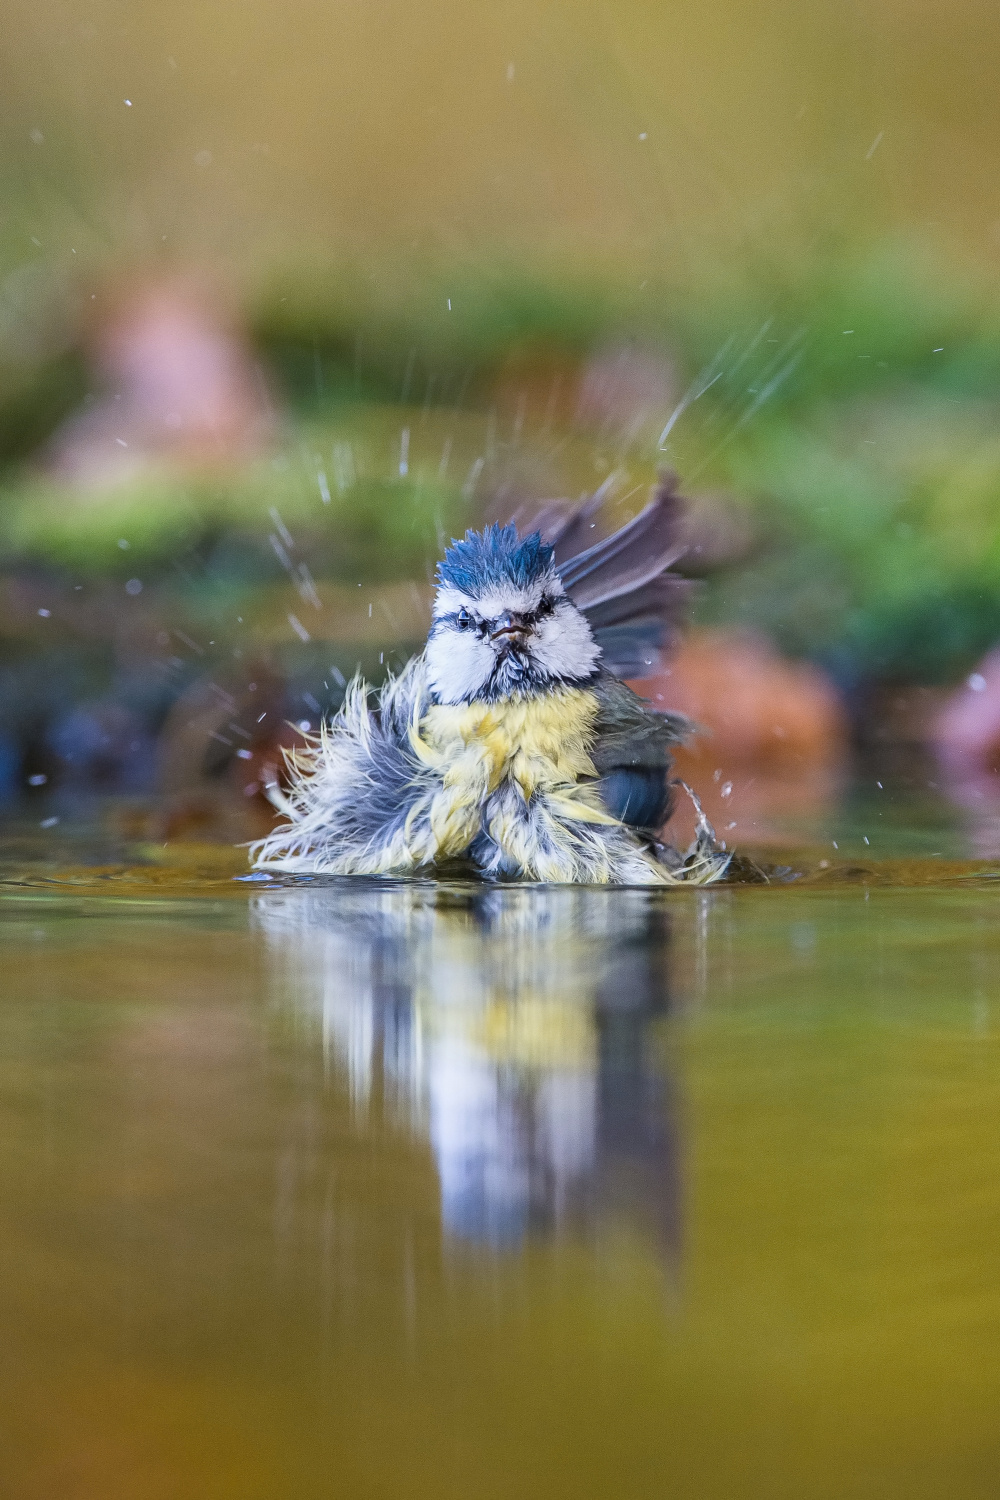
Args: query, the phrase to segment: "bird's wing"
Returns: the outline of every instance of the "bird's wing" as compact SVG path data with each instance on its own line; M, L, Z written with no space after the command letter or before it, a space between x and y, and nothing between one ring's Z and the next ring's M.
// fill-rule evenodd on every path
M656 713L625 683L603 670L594 685L599 706L591 755L599 777L599 790L607 808L624 823L642 828L658 828L666 822L672 809L672 791L667 779L672 763L671 748L685 739L693 727L681 715Z
M670 748L683 742L695 728L682 714L662 713L650 708L645 701L626 684L605 669L600 672L594 689L600 706L594 728L595 742L591 753L596 768L601 775L617 768L637 767L667 771L671 764Z
M685 551L679 533L683 502L677 491L677 476L665 473L661 478L650 502L636 518L611 535L591 544L599 513L609 494L607 485L580 502L549 501L530 512L526 506L512 518L522 534L537 530L555 550L555 563L568 595L588 619L608 671L622 678L640 678L656 672L677 634L692 584L670 570Z

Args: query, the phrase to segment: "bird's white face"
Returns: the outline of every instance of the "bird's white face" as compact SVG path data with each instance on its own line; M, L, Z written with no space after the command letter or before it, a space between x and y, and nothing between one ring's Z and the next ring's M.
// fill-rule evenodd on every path
M433 623L425 652L430 688L439 702L451 705L478 699L493 700L510 694L539 692L563 682L581 681L593 675L601 654L585 618L569 599L556 573L548 573L525 588L513 583L492 586L476 598L446 584L439 589L434 606Z

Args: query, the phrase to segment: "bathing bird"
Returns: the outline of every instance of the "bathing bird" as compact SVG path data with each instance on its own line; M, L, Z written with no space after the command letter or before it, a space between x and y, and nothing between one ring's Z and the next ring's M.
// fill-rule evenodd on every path
M453 541L438 566L431 629L424 649L375 694L359 676L349 685L341 710L287 757L290 790L269 789L285 821L250 850L258 869L343 875L426 875L463 870L483 878L565 883L653 885L718 879L728 860L702 816L695 841L683 856L656 837L671 812L671 750L692 727L680 715L655 711L622 679L650 674L671 644L689 585L671 569L684 550L678 537L681 503L673 476L661 480L645 510L612 535L593 541L606 489L578 503L551 501Z

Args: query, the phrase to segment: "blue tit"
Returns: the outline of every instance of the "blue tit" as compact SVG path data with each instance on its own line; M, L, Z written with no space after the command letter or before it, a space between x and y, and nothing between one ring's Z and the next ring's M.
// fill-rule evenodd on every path
M464 869L483 878L562 883L658 885L719 879L728 861L704 820L685 858L655 839L670 810L670 750L690 728L680 716L654 712L621 678L647 675L670 642L687 585L670 569L683 550L677 536L681 502L668 479L637 518L610 536L592 543L603 492L575 506L559 501L454 541L438 566L432 623L425 650L385 683L373 708L371 689L356 677L339 712L289 758L290 792L271 791L285 822L251 848L258 869L338 875L406 876Z

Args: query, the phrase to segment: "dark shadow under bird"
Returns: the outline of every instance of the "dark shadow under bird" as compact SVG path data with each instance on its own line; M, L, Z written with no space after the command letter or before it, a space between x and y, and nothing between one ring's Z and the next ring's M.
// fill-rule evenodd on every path
M686 857L657 842L656 833L669 816L671 751L691 727L678 715L655 712L621 679L652 671L673 639L689 585L671 569L684 549L677 539L681 503L672 480L663 480L640 515L612 535L591 543L604 492L575 504L557 501L454 542L439 565L432 624L424 651L385 684L373 709L367 684L355 678L337 715L289 757L292 791L271 793L287 821L252 848L258 868L329 874L407 875L463 866L483 877L551 882L641 885L717 880L728 862L705 823Z

